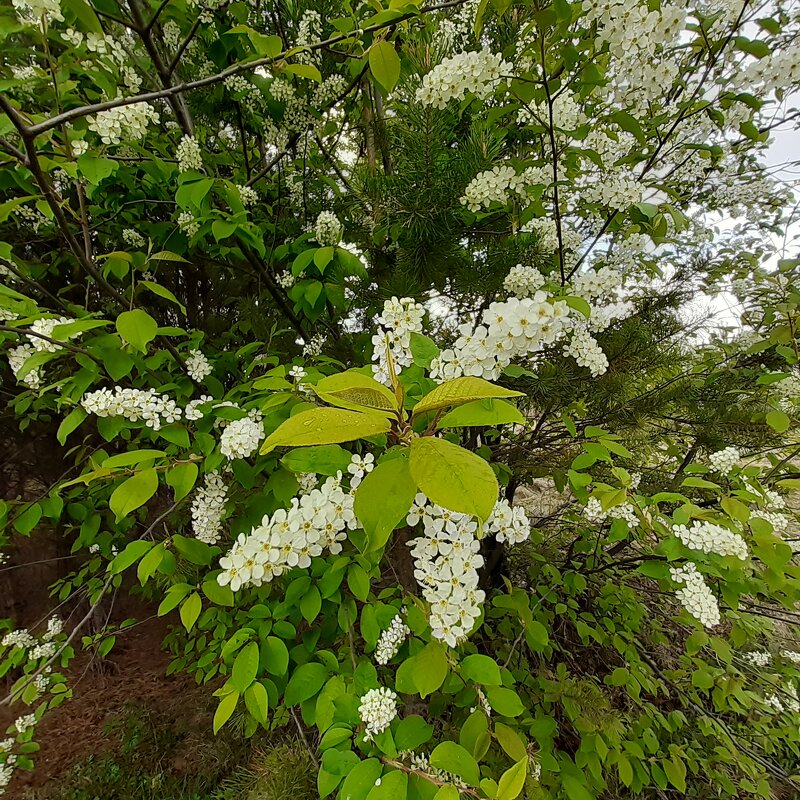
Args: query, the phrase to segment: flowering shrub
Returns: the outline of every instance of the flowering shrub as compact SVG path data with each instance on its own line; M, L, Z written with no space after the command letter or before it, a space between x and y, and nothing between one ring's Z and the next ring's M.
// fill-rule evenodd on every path
M134 0L17 0L0 11L4 63L0 91L0 335L5 355L6 428L46 437L64 462L40 497L10 496L1 504L4 551L45 524L67 543L77 565L50 589L73 616L26 630L6 620L0 662L17 715L0 746L0 787L33 763L41 717L71 696L66 673L77 642L105 658L129 623L87 628L110 593L135 588L170 618L171 669L190 673L218 699L211 736L233 721L246 736L291 725L318 766L318 794L350 800L409 798L790 797L798 791L800 646L791 633L800 597L796 519L800 302L795 279L800 261L776 250L775 237L791 240L791 191L766 166L770 131L798 122L788 105L800 77L800 17L792 3L706 2L478 2L292 5ZM690 303L722 291L737 299L740 321L734 333L707 325Z

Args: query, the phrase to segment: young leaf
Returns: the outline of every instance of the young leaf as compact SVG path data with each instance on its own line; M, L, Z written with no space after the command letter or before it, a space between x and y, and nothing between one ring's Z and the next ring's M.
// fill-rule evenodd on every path
M401 67L400 60L395 48L390 42L384 40L375 43L369 50L369 63L372 74L381 86L388 92L395 88L400 75Z
M497 501L499 489L495 475L488 463L477 455L445 440L432 437L422 437L413 440L410 449L410 473L420 490L432 501L451 510L476 516L485 521L491 513Z
M222 697L215 713L213 721L213 730L215 736L223 725L228 721L235 709L239 699L239 692L233 691Z
M437 428L479 426L490 426L513 423L518 424L525 424L525 419L521 413L513 404L501 399L485 399L467 403L456 408L444 415L438 423Z
M348 410L332 408L315 408L292 416L279 426L266 440L259 451L263 455L280 446L299 446L338 443L379 435L387 432L391 426L387 419L374 413L360 413Z
M135 309L120 314L116 322L117 330L124 340L136 349L143 353L147 352L147 344L155 338L158 326L156 322L151 316L141 309Z
M384 546L391 532L403 521L411 506L417 491L417 485L411 475L408 457L399 457L380 463L372 472L368 473L356 490L354 504L354 511L367 536L369 550L376 550Z
M450 772L464 780L468 785L477 786L480 782L480 771L477 763L473 756L464 748L454 742L446 741L439 744L432 752L430 758L430 765Z
M390 415L398 409L397 401L393 393L385 386L369 376L353 371L348 371L323 378L313 387L318 396L324 401L342 408L360 410L368 409L383 413L387 411Z
M413 410L415 416L449 406L457 406L477 400L491 398L504 398L522 396L521 392L505 389L481 378L473 377L462 377L442 383L426 395L422 397Z
M231 674L231 684L242 694L254 681L258 670L259 660L259 645L255 642L250 642L239 651L234 662Z
M130 513L143 505L154 495L158 488L158 474L154 468L139 471L116 488L109 499L109 507L115 514L118 522Z

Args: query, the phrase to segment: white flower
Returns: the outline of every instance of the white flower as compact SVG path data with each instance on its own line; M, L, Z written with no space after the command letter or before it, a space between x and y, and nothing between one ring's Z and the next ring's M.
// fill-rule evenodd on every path
M695 563L688 562L681 567L670 568L670 573L673 580L684 585L676 591L676 596L686 610L706 627L710 628L714 627L720 623L720 615L717 601L707 585L702 575L697 569Z
M185 361L188 374L191 378L197 382L201 382L213 371L213 367L201 351L197 349L192 349Z
M5 634L2 640L2 645L8 647L17 647L21 649L26 650L36 645L36 639L25 629L18 629Z
M18 718L14 723L15 727L19 734L23 734L28 730L36 725L36 718L34 714L29 714Z
M365 725L367 738L370 738L386 730L397 715L397 695L391 690L385 687L370 690L362 696L358 711L362 721Z
M108 109L88 118L88 128L99 136L104 144L116 145L124 141L134 141L144 138L149 123L157 124L160 118L158 112L146 102L141 102ZM83 143L76 141L72 143L74 154L80 154L79 146Z
M326 338L323 334L316 334L303 346L303 356L307 358L315 358L321 354Z
M487 208L493 203L506 204L513 198L523 196L528 186L546 182L543 170L536 168L531 168L518 175L512 166L496 166L492 169L479 173L466 187L463 195L460 199L461 204L467 206L470 211L477 212L483 208Z
M134 229L128 228L123 230L122 235L123 240L127 246L134 249L143 247L146 243L144 237L137 231Z
M22 368L26 360L36 352L33 345L26 343L10 349L8 353L9 366L16 378L16 376ZM41 368L37 368L30 370L21 380L31 388L37 388L41 385L42 377Z
M520 298L528 297L534 294L545 282L545 277L534 267L525 266L518 264L510 270L503 283L504 289Z
M334 246L338 244L341 239L343 229L341 224L335 214L329 211L322 211L318 216L314 228L314 234L317 241L321 246Z
M376 318L381 330L372 337L373 349L372 360L377 362L373 367L374 378L379 381L388 385L390 381L389 368L389 358L391 358L395 374L399 374L403 368L411 365L413 361L410 345L412 333L421 333L425 308L410 297L399 298L395 296L384 302L382 313Z
M199 143L195 137L185 135L181 140L176 151L176 158L178 162L178 168L181 173L193 170L201 170L203 165L202 162L202 155Z
M741 458L739 450L731 445L721 450L713 453L709 455L709 465L713 471L718 472L723 475L729 475L737 465Z
M258 193L252 188L238 183L236 186L243 206L248 207L256 204L259 199Z
M144 421L145 425L155 430L159 430L162 424L168 424L179 420L183 413L180 407L166 395L158 394L154 389L144 390L116 387L112 390L106 388L85 394L81 401L84 410L100 417L110 417L121 416L133 422Z
M517 544L528 539L530 534L530 524L526 512L521 506L513 507L504 499L499 499L486 522L485 530L487 534L494 534L499 542L506 542L510 544Z
M59 325L68 324L75 320L63 316L58 318L43 319L39 319L33 322L30 327L32 331L54 339L54 328ZM36 336L30 335L27 337L35 351L57 352L60 349L58 344ZM66 341L78 335L76 332L65 337L61 336L60 338Z
M745 542L741 535L721 526L705 521L694 520L690 529L684 525L673 525L672 529L674 533L686 547L708 553L714 553L724 556L731 555L743 560L748 559L748 550Z
M425 76L415 98L423 104L442 109L452 100L461 100L468 92L484 99L501 84L504 75L509 75L514 68L511 64L504 61L501 55L495 55L486 49L479 51L463 52L445 59Z
M265 437L263 425L259 422L249 417L229 422L222 434L220 440L220 450L228 459L245 458L251 455L258 447L260 443Z
M228 494L228 489L218 472L211 472L205 475L204 485L196 493L191 505L192 526L196 539L209 544L216 544L220 537L223 519L225 515L225 505Z
M401 615L396 615L393 619L388 629L382 632L376 647L375 656L376 663L380 665L385 665L396 655L405 639L410 633L410 629L403 621Z
M767 652L754 651L741 654L743 659L751 665L757 667L764 667L770 664L771 660L771 654Z
M294 365L289 369L288 375L296 382L301 381L307 374L306 370L302 366L298 365Z

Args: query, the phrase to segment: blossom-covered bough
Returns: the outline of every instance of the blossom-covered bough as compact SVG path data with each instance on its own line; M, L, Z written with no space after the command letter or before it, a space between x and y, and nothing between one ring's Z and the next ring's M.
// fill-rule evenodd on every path
M800 317L790 179L768 167L771 135L797 129L800 11L796 2L479 2L295 5L135 0L16 0L0 10L0 338L5 349L6 430L63 448L32 477L48 489L39 496L7 496L2 503L4 569L18 569L16 539L51 525L77 563L51 589L61 608L47 623L6 621L0 661L15 719L0 744L0 788L33 762L39 720L71 695L68 667L79 635L98 657L111 655L119 625L86 632L110 595L134 584L171 622L172 666L218 686L212 736L232 718L248 736L293 718L317 770L321 798L420 798L771 797L798 791L799 584L797 520ZM727 332L702 310L720 293L736 312Z

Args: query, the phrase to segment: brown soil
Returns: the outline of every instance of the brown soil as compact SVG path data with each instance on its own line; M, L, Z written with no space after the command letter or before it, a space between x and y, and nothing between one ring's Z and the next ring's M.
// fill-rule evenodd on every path
M165 621L156 617L147 620L119 636L113 650L102 663L85 652L78 652L66 674L74 697L47 713L38 727L36 739L42 748L35 758L36 768L32 772L17 770L9 789L9 797L18 796L23 787L38 787L65 775L70 768L90 755L97 757L114 749L120 742L119 732L109 733L109 723L120 719L132 703L180 717L188 727L209 730L211 717L204 712L210 692L207 688L199 687L186 675L164 676L169 660L160 647L167 628ZM18 705L13 708L4 707L0 712L0 724L4 729L20 713Z

